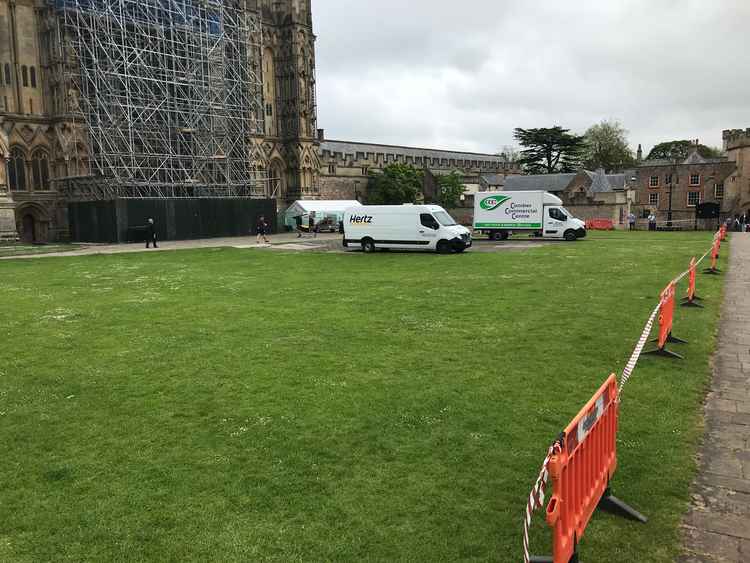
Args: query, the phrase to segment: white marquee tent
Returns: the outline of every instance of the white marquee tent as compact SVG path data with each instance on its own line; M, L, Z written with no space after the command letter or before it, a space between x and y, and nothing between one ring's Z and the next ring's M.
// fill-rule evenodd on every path
M314 212L316 225L326 219L330 219L335 224L342 220L344 213L348 208L361 206L361 203L355 200L298 200L287 209L285 213L285 224L293 229L295 225L297 217L302 217L302 221L305 225L308 223L310 214Z

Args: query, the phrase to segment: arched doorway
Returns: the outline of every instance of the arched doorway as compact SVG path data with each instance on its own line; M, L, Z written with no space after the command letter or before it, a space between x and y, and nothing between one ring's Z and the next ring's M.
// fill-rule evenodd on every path
M36 218L30 213L25 213L22 217L21 241L25 243L33 243L38 242L37 235Z
M36 203L26 203L18 207L16 211L16 224L18 228L20 240L26 243L48 243L49 219L44 209Z

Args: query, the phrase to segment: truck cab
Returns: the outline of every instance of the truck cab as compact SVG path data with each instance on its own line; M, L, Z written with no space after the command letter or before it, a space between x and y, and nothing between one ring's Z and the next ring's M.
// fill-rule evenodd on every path
M558 238L573 241L586 236L586 232L585 223L575 217L561 205L545 205L544 210L543 232L542 236L546 238Z

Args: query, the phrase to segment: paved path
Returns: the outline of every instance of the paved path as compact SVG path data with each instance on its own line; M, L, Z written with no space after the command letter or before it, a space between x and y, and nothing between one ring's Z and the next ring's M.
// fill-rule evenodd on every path
M21 258L25 259L91 255L98 254L113 254L139 252L156 252L198 248L232 247L237 248L286 248L297 250L308 248L324 247L331 241L340 240L341 234L321 234L314 238L308 237L298 238L295 233L274 235L269 237L270 245L263 244L257 245L255 236L219 238L181 241L167 241L159 242L159 249L145 250L145 243L127 244L107 244L85 245L79 249L64 252L46 253L1 257L0 260Z
M700 473L694 485L692 506L684 522L684 530L686 554L678 560L683 563L714 562L750 562L750 234L732 234L730 255L731 266L726 276L725 300L723 305L712 387L705 406L706 422L706 437L700 453Z

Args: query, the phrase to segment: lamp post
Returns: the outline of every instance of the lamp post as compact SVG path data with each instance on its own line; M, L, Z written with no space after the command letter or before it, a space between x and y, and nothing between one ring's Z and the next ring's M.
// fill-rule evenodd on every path
M668 185L669 189L668 200L667 228L671 230L673 225L672 221L673 217L672 207L673 201L673 188L675 177L677 173L677 161L675 158L673 165L672 174L670 174Z

